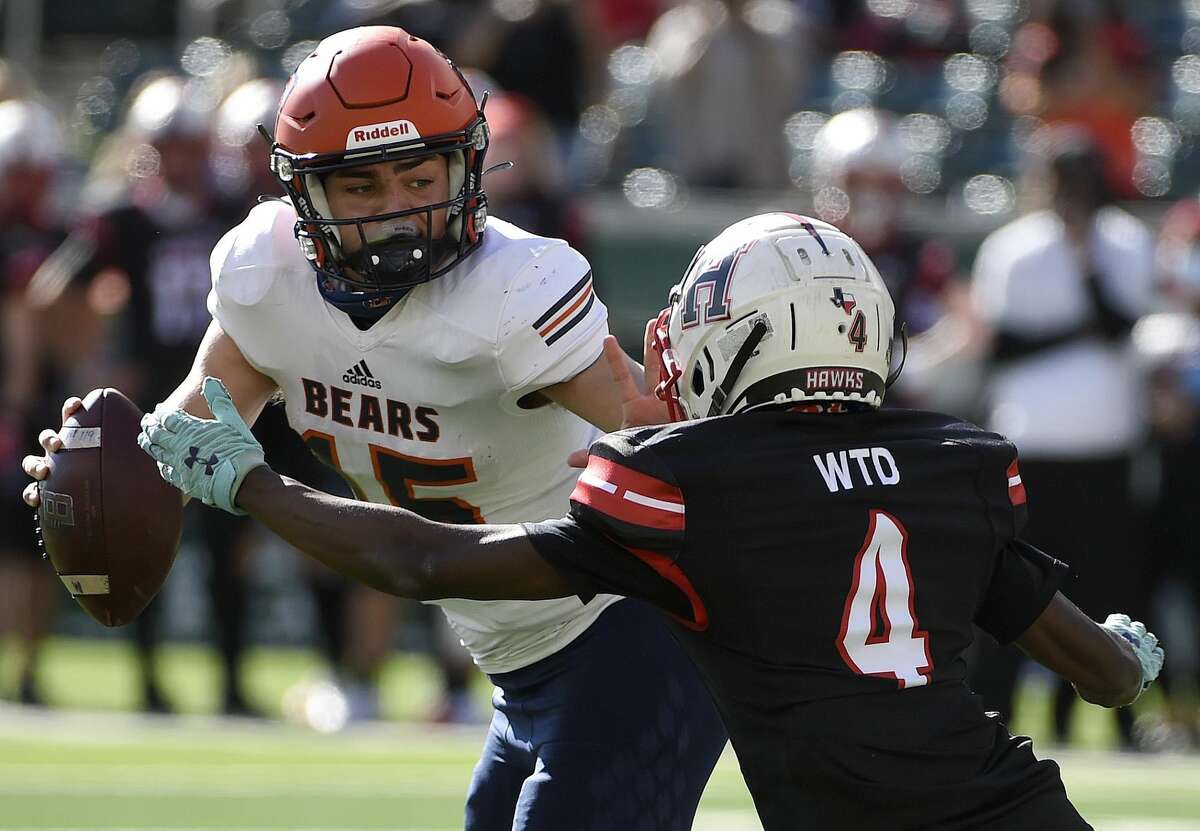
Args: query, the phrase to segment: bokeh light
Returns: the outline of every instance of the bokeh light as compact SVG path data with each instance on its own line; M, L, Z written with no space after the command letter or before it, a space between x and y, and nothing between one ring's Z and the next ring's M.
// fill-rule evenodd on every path
M785 122L783 129L785 139L790 147L796 151L812 151L816 134L829 119L827 114L815 111L803 111L792 114Z
M622 189L625 198L631 205L641 208L665 208L671 206L675 201L679 192L679 186L674 176L665 170L650 167L632 169L624 178Z
M917 4L914 0L867 0L867 8L871 13L881 17L892 19L902 19L911 13Z
M834 58L831 67L831 76L836 84L844 89L862 91L877 91L885 85L888 73L886 65L882 59L874 53L862 51L850 51L841 53Z
M829 223L837 223L843 220L849 212L850 204L849 196L842 189L832 186L828 186L819 190L814 196L813 200L814 210L819 218Z
M925 195L935 192L940 186L942 182L942 176L941 167L937 159L927 155L919 154L907 158L901 167L901 181L908 190L916 194Z
M248 29L247 34L251 41L257 46L264 49L272 50L280 48L286 44L291 33L291 27L290 20L284 12L277 10L262 13L252 21Z
M1166 195L1170 190L1172 183L1171 168L1160 158L1143 158L1136 163L1132 172L1133 185L1141 195L1152 198L1156 198Z
M585 110L580 119L579 128L580 135L589 142L599 145L609 144L617 139L621 130L620 118L617 112L609 106L603 105L593 105Z
M1181 140L1179 128L1172 121L1155 117L1142 117L1135 122L1131 130L1131 137L1134 145L1139 152L1149 156L1168 157L1174 155L1179 148Z
M963 130L976 130L986 122L989 114L988 105L982 97L974 93L960 92L950 97L946 103L946 117L950 124L956 128Z
M783 35L796 25L798 13L794 4L785 0L751 0L743 12L743 18L748 26L759 33L769 37Z
M926 113L914 113L902 117L898 123L898 131L902 142L909 151L915 153L938 154L944 153L949 146L952 138L952 131L946 120L938 116Z
M207 37L201 37L188 44L185 48L180 59L180 66L187 74L199 77L205 77L213 75L223 70L227 61L231 58L233 51L230 45L222 39Z
M141 61L141 49L130 39L118 39L107 45L100 57L100 64L105 73L111 76L118 77L132 74L138 67Z
M997 81L998 73L994 63L972 54L960 53L947 58L943 68L943 74L947 85L954 89L964 92L985 92L991 89Z
M978 214L988 216L1008 214L1015 207L1015 189L1011 181L1003 177L991 174L980 174L970 178L963 187L963 201L970 210Z
M285 49L280 58L280 69L287 74L291 74L300 63L316 48L318 41L309 39L296 42Z
M628 85L645 85L654 83L659 78L660 70L657 57L653 51L639 45L627 44L614 50L609 57L607 64L608 73L616 83Z

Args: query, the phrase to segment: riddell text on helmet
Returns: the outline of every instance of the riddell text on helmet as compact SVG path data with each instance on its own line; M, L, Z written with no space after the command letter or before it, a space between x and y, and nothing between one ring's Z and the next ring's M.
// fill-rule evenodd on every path
M395 141L421 137L411 121L402 119L392 121L358 126L351 129L347 135L346 150L389 143Z

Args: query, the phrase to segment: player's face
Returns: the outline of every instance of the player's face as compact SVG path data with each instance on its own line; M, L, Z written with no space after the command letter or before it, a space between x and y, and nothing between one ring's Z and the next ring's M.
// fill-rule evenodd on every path
M372 164L333 172L325 179L324 187L333 218L344 219L405 211L445 201L449 198L449 181L447 159L442 155L433 155L414 159ZM373 241L400 235L425 236L430 214L417 213L400 219L363 225L369 241ZM432 239L438 239L445 234L446 210L432 211ZM356 232L341 233L343 250L349 254L361 249L361 240Z
M196 193L206 190L209 174L209 140L204 136L169 135L155 141L154 146L159 153L160 161L159 170L164 181L171 190L180 193Z

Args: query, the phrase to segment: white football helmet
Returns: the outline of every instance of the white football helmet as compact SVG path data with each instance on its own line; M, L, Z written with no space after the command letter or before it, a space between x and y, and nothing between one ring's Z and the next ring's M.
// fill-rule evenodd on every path
M823 404L834 410L853 402L878 407L898 371L890 373L895 314L892 300L878 271L859 245L845 233L822 221L790 213L773 213L750 217L731 226L698 251L655 326L654 345L660 356L659 396L666 401L675 420L733 413L786 402Z

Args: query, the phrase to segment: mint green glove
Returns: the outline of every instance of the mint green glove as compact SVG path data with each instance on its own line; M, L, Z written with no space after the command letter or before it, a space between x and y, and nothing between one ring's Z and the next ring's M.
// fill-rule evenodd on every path
M1159 676L1165 657L1164 650L1159 646L1157 637L1146 629L1145 625L1138 621L1132 621L1128 615L1121 613L1114 613L1109 615L1102 626L1130 643L1142 668L1142 692Z
M235 504L237 492L249 471L265 463L263 450L238 412L222 382L214 377L205 377L201 391L215 420L198 418L180 410L147 414L142 419L138 445L156 461L161 476L188 496L236 515L247 514Z

